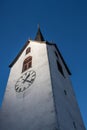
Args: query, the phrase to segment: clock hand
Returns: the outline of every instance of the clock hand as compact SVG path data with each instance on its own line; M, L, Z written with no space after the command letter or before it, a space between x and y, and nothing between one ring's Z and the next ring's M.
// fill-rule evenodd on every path
M25 81L21 82L23 83L27 82L32 83L33 79L31 80L29 80L25 79L27 80L23 79Z
M29 73L28 76L24 79L22 80L24 80L23 83L25 82L30 75Z
M27 77L26 76L25 80L30 76L30 72Z
M25 80L25 82L30 82L28 83L32 82L29 80Z

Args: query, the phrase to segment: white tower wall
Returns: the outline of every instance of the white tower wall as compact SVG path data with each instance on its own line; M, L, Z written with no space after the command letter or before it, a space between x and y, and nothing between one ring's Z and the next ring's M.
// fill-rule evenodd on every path
M56 130L57 128L57 124L55 111L53 97L51 80L47 52L46 44L44 43L38 43L34 41L30 41L29 45L27 46L17 61L16 62L11 69L10 75L9 76L8 83L6 89L5 95L2 107L0 114L0 129L3 130ZM36 78L34 82L29 89L27 89L25 93L17 94L15 91L15 84L18 79L22 74L22 67L24 59L30 55L31 57L32 55L32 68L26 71L33 70L36 72ZM30 53L27 55L25 55L27 47L31 47L31 53Z

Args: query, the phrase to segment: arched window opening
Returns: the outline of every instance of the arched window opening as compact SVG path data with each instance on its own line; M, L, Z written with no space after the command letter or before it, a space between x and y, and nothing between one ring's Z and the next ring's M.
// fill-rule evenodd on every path
M23 72L32 67L32 56L30 56L26 58L23 63L23 67L22 72Z
M26 50L26 54L30 53L31 52L31 48L29 46Z
M67 91L65 90L64 89L64 94L67 95Z
M59 58L58 55L58 54L55 50L55 54L57 58Z
M65 77L64 74L61 64L57 61L57 66L60 73Z
M73 125L75 129L77 128L76 125L75 121L73 121Z

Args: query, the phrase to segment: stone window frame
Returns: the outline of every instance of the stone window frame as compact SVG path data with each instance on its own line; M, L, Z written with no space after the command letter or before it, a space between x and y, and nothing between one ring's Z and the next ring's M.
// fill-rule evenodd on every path
M27 70L32 67L32 56L27 57L24 61L23 64L22 72L23 72Z
M26 54L30 53L31 51L31 47L28 47L26 50Z

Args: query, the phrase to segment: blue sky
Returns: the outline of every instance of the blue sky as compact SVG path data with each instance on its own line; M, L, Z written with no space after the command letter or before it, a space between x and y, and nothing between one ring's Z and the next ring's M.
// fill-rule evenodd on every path
M80 109L86 128L87 128L87 93L86 95L87 89L87 74L86 76L87 70L87 0L36 0L38 1L32 0L14 0L16 1L8 0L0 0L0 56L1 60L0 65L0 104L3 97L3 95L6 85L10 69L9 70L8 66L29 38L34 39L35 36L37 31L37 24L39 23L43 34L46 40L55 42L58 46L64 58L72 73L71 77L73 85L77 99Z

